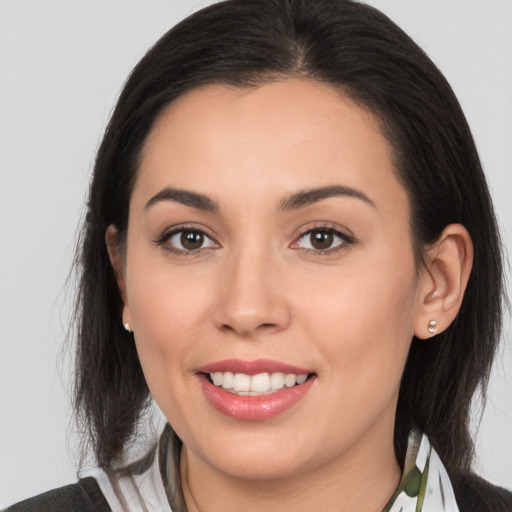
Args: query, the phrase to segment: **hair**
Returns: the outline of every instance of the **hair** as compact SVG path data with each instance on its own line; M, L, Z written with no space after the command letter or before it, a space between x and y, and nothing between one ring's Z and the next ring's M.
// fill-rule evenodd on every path
M76 416L84 427L98 465L106 469L119 459L128 443L136 437L143 413L151 401L132 337L123 331L121 318L123 303L105 244L105 231L110 224L117 228L121 241L126 234L130 199L142 147L157 118L169 104L188 91L209 84L224 84L236 87L254 87L272 80L302 78L327 84L375 115L392 149L397 176L409 194L412 240L419 266L426 247L435 242L446 225L459 222L469 230L474 246L474 263L460 311L451 326L426 343L413 339L401 384L398 411L405 411L429 437L450 473L470 471L474 448L468 428L472 397L478 389L484 394L501 332L503 285L501 243L488 188L468 124L454 93L440 71L412 39L383 14L371 7L351 0L226 0L196 12L171 29L149 50L130 75L122 91L97 154L82 233L76 260L80 277L76 308L77 342L75 396Z

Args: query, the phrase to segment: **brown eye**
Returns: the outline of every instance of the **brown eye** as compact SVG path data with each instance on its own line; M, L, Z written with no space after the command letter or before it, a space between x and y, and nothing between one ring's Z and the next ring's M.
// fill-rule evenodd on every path
M311 251L321 253L328 253L340 249L347 244L353 243L353 239L350 237L335 229L327 228L317 228L306 232L295 242L291 245L293 249L304 249L307 251Z
M334 240L334 235L332 232L324 231L314 231L310 233L310 242L313 247L318 250L325 250L331 247Z
M204 242L204 234L196 231L182 231L181 234L180 241L183 248L187 250L195 250L201 248Z
M215 241L200 230L190 229L181 229L165 235L156 242L160 245L166 246L169 251L182 254L194 252L198 252L203 249L216 248L218 246Z

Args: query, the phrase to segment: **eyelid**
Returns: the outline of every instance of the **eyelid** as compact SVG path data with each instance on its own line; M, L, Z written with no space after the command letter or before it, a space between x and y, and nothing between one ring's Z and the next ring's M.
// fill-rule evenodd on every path
M298 233L294 238L290 247L295 250L301 250L307 253L312 253L317 255L334 253L347 248L347 246L352 245L357 242L352 232L347 228L328 222L323 222L319 223L317 222L312 225L308 225L301 228ZM343 242L331 248L325 249L316 249L297 247L292 247L296 244L304 237L309 234L318 231L323 231L332 233L340 238Z
M353 234L348 228L337 225L330 222L316 222L312 225L307 225L302 227L294 237L290 247L295 250L301 250L305 253L312 253L317 255L334 253L346 248L346 246L354 244L356 240ZM167 251L179 255L197 255L205 251L209 251L222 247L215 235L212 235L209 229L202 225L193 223L185 223L171 226L165 229L160 236L153 240L156 245L161 246ZM214 246L201 247L197 249L188 250L165 245L173 236L184 231L190 231L200 233L206 238L213 242ZM340 238L343 242L331 248L324 249L304 248L295 246L301 239L307 235L316 231L323 231L332 233Z
M153 240L153 243L163 248L167 251L179 255L187 255L185 256L197 255L203 252L221 247L215 236L211 234L209 229L204 226L192 223L185 223L171 226L165 229L160 236ZM206 238L212 241L215 245L215 247L204 247L193 250L180 249L175 247L165 245L173 236L184 231L188 231L200 233Z

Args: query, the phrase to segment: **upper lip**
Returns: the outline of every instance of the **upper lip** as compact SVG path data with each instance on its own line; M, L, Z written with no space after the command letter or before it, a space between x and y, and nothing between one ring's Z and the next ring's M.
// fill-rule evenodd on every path
M227 359L207 364L196 370L201 373L229 372L236 373L241 373L249 375L256 375L262 373L280 373L300 375L314 373L309 369L303 368L290 364L278 361L267 359L246 360L238 359Z

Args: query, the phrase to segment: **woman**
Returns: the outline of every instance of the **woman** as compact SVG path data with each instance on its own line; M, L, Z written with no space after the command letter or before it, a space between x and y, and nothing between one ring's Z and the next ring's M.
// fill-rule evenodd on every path
M99 469L81 482L11 508L118 510L253 510L269 509L372 510L510 510L512 499L509 492L491 486L471 474L472 444L468 431L469 405L476 388L485 384L500 333L502 282L500 243L489 195L467 123L447 82L419 48L385 16L362 4L336 0L317 1L227 1L194 14L163 37L134 70L120 98L96 160L80 257L82 277L78 303L77 411L85 419ZM156 450L127 467L122 458L151 394L169 421Z

